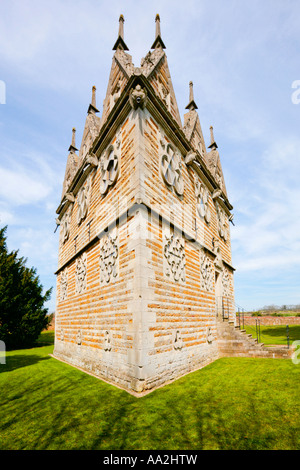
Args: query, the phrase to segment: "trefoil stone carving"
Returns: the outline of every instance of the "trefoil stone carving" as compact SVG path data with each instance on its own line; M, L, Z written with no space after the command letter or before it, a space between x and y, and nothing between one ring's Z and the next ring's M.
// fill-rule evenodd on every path
M228 238L227 219L225 212L221 206L217 203L216 205L218 224L218 231L221 238L226 242Z
M181 281L185 283L185 247L184 240L179 238L173 234L169 235L165 234L164 254L165 262L165 274L172 279L177 282Z
M69 211L65 213L62 219L61 225L62 241L64 243L68 240L70 232L70 226L71 216L71 212Z
M87 280L87 258L86 253L83 253L76 261L75 282L75 290L76 294L80 294L84 292L86 290Z
M204 290L209 292L213 292L214 284L214 267L212 262L210 258L205 252L203 249L200 253L200 272L201 288Z
M64 301L67 297L68 278L68 271L66 268L63 272L62 270L60 281L60 301Z
M166 185L170 188L174 189L178 196L182 196L184 191L184 184L182 174L182 167L181 156L178 151L175 151L171 145L172 144L167 144L161 159L161 173L164 181Z
M228 297L230 296L230 278L228 270L226 267L224 267L222 273L222 280L223 292L223 296Z
M211 214L209 206L209 192L202 182L198 180L196 180L195 187L195 194L197 202L196 205L198 214L202 218L209 224L211 219Z
M91 185L90 178L88 178L82 186L79 191L77 197L77 202L78 206L77 211L77 221L78 225L80 224L82 220L84 220L88 212L89 201L90 197Z
M100 243L100 284L106 284L117 277L118 271L117 267L117 263L119 251L117 241L117 233L116 229L108 234L101 238Z
M109 188L113 186L116 182L119 174L119 158L114 146L112 144L105 153L101 156L100 161L101 174L100 181L100 193L104 196L108 192Z

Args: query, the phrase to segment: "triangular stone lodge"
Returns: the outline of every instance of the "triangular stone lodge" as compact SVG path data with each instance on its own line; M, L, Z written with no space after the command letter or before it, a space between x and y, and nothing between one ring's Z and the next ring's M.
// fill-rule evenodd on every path
M182 124L172 83L160 27L159 14L155 19L155 39L151 49L141 61L140 67L134 67L124 37L124 18L121 14L119 21L119 34L113 49L112 65L101 117L96 104L96 90L93 86L81 144L77 151L74 128L68 155L62 196L57 212L56 224L60 226L59 255L57 274L57 301L54 357L73 365L136 394L151 390L219 358L217 323L219 315L235 322L233 269L231 257L230 224L233 208L228 199L220 159L212 128L210 152L206 148L191 82L187 110Z

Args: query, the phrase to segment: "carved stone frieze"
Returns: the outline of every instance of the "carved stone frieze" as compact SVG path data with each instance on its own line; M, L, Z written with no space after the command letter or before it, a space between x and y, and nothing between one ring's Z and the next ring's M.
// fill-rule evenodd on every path
M182 196L184 191L184 185L182 173L182 167L181 156L179 152L175 150L171 144L166 144L161 159L161 172L163 179L165 183L169 188L174 189L178 196Z
M118 268L117 264L119 251L118 247L117 238L117 233L116 229L108 234L101 238L100 243L100 284L106 284L117 277L118 272Z
M201 288L206 291L211 292L213 292L214 286L214 268L213 263L209 256L206 254L204 250L203 249L200 253L200 272Z
M177 282L185 282L185 266L186 262L185 257L185 247L184 240L178 237L173 234L165 234L164 250L165 266L165 273L168 277Z
M86 290L87 280L87 258L86 253L83 253L76 261L75 282L75 290L76 294L80 294L82 293Z

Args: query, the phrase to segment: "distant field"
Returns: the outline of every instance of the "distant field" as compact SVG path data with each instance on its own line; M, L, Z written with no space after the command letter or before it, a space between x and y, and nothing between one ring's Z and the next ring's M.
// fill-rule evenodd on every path
M136 398L126 392L84 373L49 356L53 349L53 332L47 332L41 335L38 347L27 350L9 351L6 365L0 365L0 450L36 450L40 449L55 450L73 449L143 450L256 450L300 450L300 365L294 365L291 360L275 359L223 358L196 372L190 374L141 398Z
M278 311L274 312L272 311L268 312L264 311L259 311L255 312L249 311L251 312L243 312L245 316L246 315L251 315L255 316L258 314L260 314L262 316L278 316L289 317L300 316L300 311Z

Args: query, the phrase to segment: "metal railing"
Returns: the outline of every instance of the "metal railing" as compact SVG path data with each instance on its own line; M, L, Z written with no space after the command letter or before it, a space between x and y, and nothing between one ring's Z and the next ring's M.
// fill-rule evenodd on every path
M229 320L230 310L231 301L229 297L219 296L220 297L216 297L216 317L221 318L222 318L223 321L228 320Z
M236 326L241 330L246 330L250 334L251 334L254 339L256 339L257 343L261 343L264 342L264 329L270 326L272 329L272 325L266 324L264 326L263 318L255 318L255 324L253 317L253 322L249 322L245 316L245 311L241 306L236 305ZM290 347L290 329L289 325L285 326L286 343L288 350ZM283 325L278 325L279 327ZM266 337L265 340L266 342Z

